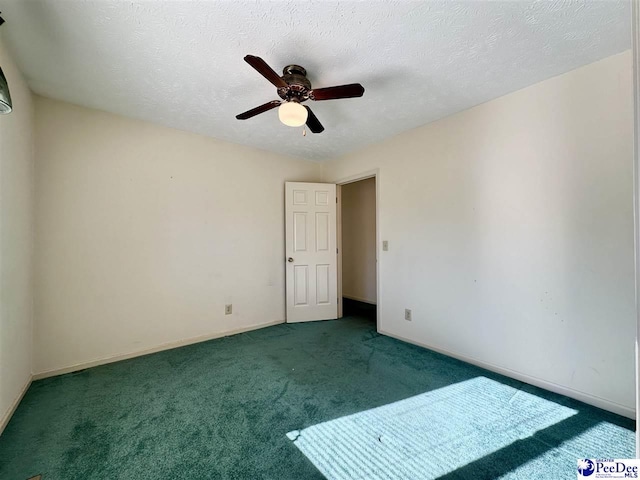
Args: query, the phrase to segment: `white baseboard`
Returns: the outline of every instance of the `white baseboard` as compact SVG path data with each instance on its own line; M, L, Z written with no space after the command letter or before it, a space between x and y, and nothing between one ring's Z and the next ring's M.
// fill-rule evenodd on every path
M158 346L124 354L120 354L66 367L54 369L34 374L32 379L37 380L73 372L84 369L106 364L137 357L162 351L224 337L246 332L285 323L284 319L276 321L230 330L176 341L162 344Z
M344 294L343 292L343 298L354 300L360 302L369 304L374 305L378 304L375 300L371 300L352 295Z
M31 384L33 379L33 375L30 375L28 381L26 382L18 396L14 400L8 411L4 413L4 414L0 420L0 435L1 435L14 413Z
M634 408L629 407L589 394L541 379L534 377L509 369L478 360L437 347L402 337L379 329L379 333L405 342L413 344L480 367L544 389L549 391L563 395L597 407L632 419L636 419L636 412Z

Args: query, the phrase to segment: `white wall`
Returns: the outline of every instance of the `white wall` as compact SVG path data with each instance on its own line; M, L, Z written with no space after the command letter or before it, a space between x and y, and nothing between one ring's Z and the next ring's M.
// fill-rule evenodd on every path
M633 72L634 76L633 81L634 109L634 157L635 179L635 208L634 212L635 228L636 278L636 299L640 298L640 279L638 275L640 270L640 225L638 212L640 208L640 197L638 194L638 187L640 183L640 71L640 5L636 2L632 2L631 6L632 16L632 29L633 45L632 50ZM640 312L636 311L636 401L636 411L640 410L640 380L638 377L640 370L640 357L638 350L638 342L637 337L640 332ZM640 459L640 416L636 416L636 457Z
M330 182L379 167L379 215L381 238L389 241L389 252L379 252L381 331L461 356L631 416L634 409L634 346L635 330L632 166L633 116L631 55L628 51L543 82L341 158L324 166L324 179ZM403 320L404 308L412 308L413 322Z
M33 236L33 109L31 93L4 46L0 41L0 66L7 77L14 109L10 115L0 115L0 433L17 403L32 377L32 314L33 292L32 258Z
M47 99L36 97L36 234L35 373L40 373L155 348L170 343L285 320L284 268L284 181L317 181L321 175L319 165ZM224 304L233 303L233 315L224 316Z
M342 250L343 266L342 283L343 296L355 300L376 304L376 218L375 203L376 199L375 178L364 180L347 184L342 187L341 197L342 213Z

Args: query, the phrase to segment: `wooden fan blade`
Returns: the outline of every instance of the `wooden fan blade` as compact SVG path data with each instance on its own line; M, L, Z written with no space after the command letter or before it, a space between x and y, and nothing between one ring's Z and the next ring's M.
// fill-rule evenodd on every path
M268 80L277 87L288 87L287 83L267 64L264 60L259 57L250 55L245 55L244 60Z
M318 119L309 107L305 105L305 107L308 112L308 117L306 123L307 127L311 130L312 133L320 133L324 131L324 128Z
M245 120L257 115L263 113L276 107L281 104L281 100L276 100L269 102L245 112L238 115L235 117L239 120Z
M325 100L346 98L361 97L364 92L364 88L361 84L355 83L356 84L351 84L331 87L315 89L310 92L309 97L313 100Z

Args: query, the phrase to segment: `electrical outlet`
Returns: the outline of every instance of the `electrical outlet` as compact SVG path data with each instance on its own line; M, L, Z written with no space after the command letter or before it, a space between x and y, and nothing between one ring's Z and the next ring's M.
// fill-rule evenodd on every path
M412 311L409 309L405 309L405 320L410 321L412 321Z
M229 304L225 305L225 315L229 315L232 314L232 304Z
M388 251L388 241L384 240L382 243L383 252L384 251Z

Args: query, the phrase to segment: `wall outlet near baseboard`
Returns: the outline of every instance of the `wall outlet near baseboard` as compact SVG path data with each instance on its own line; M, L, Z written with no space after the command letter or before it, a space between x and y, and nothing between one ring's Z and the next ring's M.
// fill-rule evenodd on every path
M412 313L411 309L405 309L405 317L404 315L405 320L410 321L412 321Z
M226 304L225 307L225 315L231 315L232 313L232 304Z

